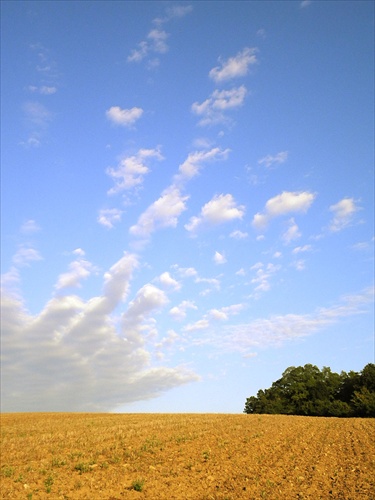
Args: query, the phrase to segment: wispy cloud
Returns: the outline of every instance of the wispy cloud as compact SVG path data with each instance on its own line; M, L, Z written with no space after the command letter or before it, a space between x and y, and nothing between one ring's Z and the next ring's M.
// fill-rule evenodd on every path
M197 375L181 367L150 367L151 354L145 347L144 331L148 332L152 324L147 322L148 315L167 303L166 294L151 285L145 285L130 303L122 319L122 329L118 327L112 313L128 295L130 282L134 270L137 266L137 258L131 254L126 254L104 275L104 289L102 295L90 299L86 302L74 295L56 296L47 303L39 315L32 316L23 307L20 301L5 292L1 303L2 325L2 411L108 411L126 403L155 397L172 388L198 379Z
M274 165L278 165L283 163L287 161L288 155L288 151L284 151L280 152L275 155L268 155L258 160L258 164L267 167L265 168L270 168L274 166Z
M295 221L292 217L288 222L288 228L284 233L282 236L282 241L283 239L284 244L288 245L289 244L293 241L301 237L301 233L299 230L298 226Z
M173 307L169 310L169 314L176 320L181 321L185 319L187 315L187 310L192 309L192 310L196 310L198 309L194 301L187 300L183 300L179 305Z
M216 195L207 203L202 207L200 215L191 217L189 223L185 225L185 229L190 232L194 233L203 226L207 226L216 225L238 219L242 219L245 212L245 207L242 205L238 205L231 194L219 194L221 195Z
M219 83L236 78L245 76L248 72L250 66L257 63L257 58L256 56L257 48L245 48L235 56L223 61L224 60L219 59L220 65L210 70L209 75L216 83Z
M332 232L337 232L351 225L355 213L361 209L357 206L355 200L352 198L345 198L333 205L329 209L333 214L333 218L330 223L329 228Z
M120 222L123 211L119 209L115 208L110 208L112 209L101 209L98 216L97 221L100 224L110 229L112 229L116 223Z
M251 352L256 348L282 347L286 342L291 342L305 337L322 330L350 316L365 313L374 300L374 288L368 288L357 294L344 297L335 305L327 308L320 308L309 314L288 314L256 319L248 323L224 326L220 331L219 335L212 331L205 336L200 338L196 343L213 345L224 352L240 352L244 354Z
M111 106L106 112L106 116L109 121L116 125L124 126L129 127L133 125L136 121L140 119L143 113L143 109L138 107L134 107L130 109L123 109L118 106Z
M174 179L176 183L183 181L187 181L191 179L199 174L202 168L206 163L215 161L226 160L230 152L230 149L223 149L216 147L206 151L197 151L190 153L187 158L179 167L179 172Z
M234 109L241 107L244 103L247 92L246 86L242 85L239 87L226 90L221 90L215 89L209 98L201 103L196 102L191 105L192 112L201 118L198 124L202 126L218 124L228 122L229 119L226 113Z
M269 222L273 218L292 213L305 213L310 207L315 198L315 194L308 192L290 192L284 191L283 193L274 197L267 201L264 212L262 213L257 213L254 217L252 223L255 228L264 228Z
M192 5L181 5L167 8L164 16L155 18L152 23L156 26L150 30L144 40L138 43L137 47L133 49L127 59L127 61L131 63L133 62L138 63L144 60L148 60L148 68L150 69L158 66L160 62L157 56L168 52L169 48L167 41L170 35L160 27L174 20L183 18L192 11Z
M266 265L261 262L259 262L251 267L251 270L255 272L255 276L251 279L251 284L255 285L254 290L255 294L254 297L259 299L260 293L267 292L271 289L271 280L274 275L281 269L281 266L270 263Z
M41 229L38 225L35 220L31 219L30 219L23 223L20 230L22 234L33 234L38 232L42 230Z
M35 101L29 101L23 104L24 120L25 125L28 130L28 136L26 140L20 144L27 147L39 147L50 123L52 119L52 114L42 103Z
M18 267L22 267L29 266L30 262L43 260L43 258L39 252L39 251L34 248L30 246L21 245L17 251L12 260L14 264Z

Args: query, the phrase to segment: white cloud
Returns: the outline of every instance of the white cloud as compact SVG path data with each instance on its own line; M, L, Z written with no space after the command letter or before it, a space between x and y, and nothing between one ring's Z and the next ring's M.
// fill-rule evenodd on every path
M254 216L252 224L257 228L264 228L268 223L273 218L291 213L301 212L302 213L306 212L310 207L315 198L315 194L308 192L290 192L284 191L283 193L274 197L267 201L265 208L264 213L258 213Z
M19 267L23 267L28 266L30 262L43 260L43 258L39 252L35 249L29 246L21 246L17 251L12 260L15 265Z
M368 305L374 302L374 288L369 288L358 294L345 297L336 305L328 308L320 308L310 314L294 314L278 315L265 318L256 319L246 324L240 324L227 326L220 330L220 336L212 332L204 339L200 339L201 343L214 345L226 352L234 351L245 353L253 350L255 348L280 347L286 343L302 338L324 329L350 316L366 312Z
M92 272L96 270L95 266L87 260L82 259L78 259L70 263L69 267L69 271L60 275L57 282L55 286L56 290L60 290L65 288L74 287L81 287L81 280L88 278Z
M150 172L150 170L147 164L151 159L156 159L158 162L164 159L158 147L154 149L141 149L134 155L122 158L116 168L108 167L105 172L114 180L115 186L108 191L108 194L113 195L124 190L128 190L141 185L143 182L144 176Z
M247 92L246 88L243 84L242 86L228 90L214 90L210 97L201 103L195 102L192 106L192 112L198 116L202 117L198 124L202 126L226 122L228 119L225 112L242 106L244 102Z
M217 251L216 251L213 258L214 263L218 265L223 264L224 264L228 261L227 260L224 254L222 254Z
M284 152L280 152L273 156L272 155L268 155L258 160L258 165L263 165L267 168L269 168L275 165L278 165L283 163L287 160L288 156L288 152L286 151L282 151Z
M163 291L151 284L145 284L138 292L134 300L130 303L127 311L123 315L121 323L123 335L127 342L131 343L134 346L142 346L144 342L142 334L150 328L144 325L144 323L147 317L153 310L161 308L168 303L168 299L166 295Z
M165 16L160 18L156 18L152 21L156 24L160 25L168 22L175 19L179 19L186 16L186 15L190 13L193 9L192 5L174 5L176 6L167 7Z
M259 262L252 266L250 270L256 271L255 276L251 281L252 284L256 285L254 289L256 293L255 297L258 297L260 292L268 292L271 288L271 279L275 273L281 269L281 265L276 265L272 263L265 265L261 262Z
M42 95L52 95L56 93L57 91L57 87L53 86L44 86L46 85L40 86L36 86L30 85L28 88L29 91L33 93L38 93Z
M164 286L168 288L171 288L176 291L181 289L181 284L171 276L169 272L164 272L159 276L158 281Z
M163 54L168 51L168 46L166 42L169 35L163 30L156 28L150 31L147 36L145 41L144 39L139 43L137 48L133 50L126 60L129 62L139 62L150 55L154 53Z
M305 8L309 6L312 2L312 0L302 0L300 3L300 8Z
M23 146L28 147L39 147L52 119L52 113L42 104L36 101L28 101L23 106L24 116L25 118L24 123L29 132L27 139L19 144Z
M178 274L183 278L197 277L198 275L198 273L195 268L192 267L186 268L181 267L176 264L172 265L172 268L175 269Z
M190 232L194 232L203 225L215 225L230 221L237 219L242 219L245 212L245 207L241 205L237 205L232 195L230 194L215 195L210 202L207 203L203 206L199 217L191 217L189 223L184 226Z
M101 209L99 212L98 218L97 219L98 223L108 228L113 228L115 223L117 223L121 221L121 217L123 212L118 209L115 208L111 209Z
M256 64L257 62L256 54L257 50L256 48L245 48L235 56L223 61L219 60L221 64L218 66L210 70L209 75L211 79L218 83L236 78L245 76L248 72L250 66Z
M187 314L187 310L190 309L196 310L198 309L194 302L188 300L184 300L177 306L172 307L169 312L170 315L175 319L181 321L185 319Z
M244 239L248 237L248 233L240 231L241 230L236 230L232 232L231 232L229 236L232 238L237 239L237 240Z
M340 231L351 224L355 213L360 209L356 204L353 198L344 198L336 204L329 207L329 210L335 215L331 221L329 228L331 231L336 232Z
M173 185L164 191L159 199L149 206L143 214L139 218L137 224L130 227L130 233L135 236L139 237L148 238L151 234L151 233L160 228L172 227L176 227L178 222L178 218L186 208L185 203L189 197L187 196L183 196L178 188Z
M27 220L24 224L23 223L20 229L21 233L26 234L33 234L39 232L41 229L35 221L36 220L29 219L31 220Z
M301 236L298 226L293 218L288 221L289 228L288 226L288 228L282 236L282 238L285 244L289 244L296 239L300 238Z
M194 177L197 176L205 163L212 161L227 160L230 150L230 149L223 150L217 147L207 151L196 151L189 154L187 158L179 167L179 174L175 178L176 181L185 180L189 180Z
M292 252L294 254L296 254L304 252L308 252L312 250L312 246L310 245L305 245L303 246L299 246L294 248Z
M209 328L209 321L206 319L200 319L202 320L198 320L197 322L186 325L183 329L183 331L188 332L192 332L202 330Z
M130 109L122 109L118 106L113 106L106 111L106 115L109 120L116 125L119 125L128 127L134 124L138 120L139 120L143 113L143 109L138 107L134 107Z
M156 397L167 390L198 379L196 375L180 367L152 367L150 363L151 355L143 346L141 335L143 322L148 314L165 303L164 293L147 284L129 306L123 325L130 328L122 333L117 330L112 313L126 295L131 277L137 261L134 255L126 254L106 273L104 291L101 296L93 297L86 302L73 295L54 298L47 303L40 314L32 316L23 307L20 301L5 293L1 302L2 328L2 410L7 412L32 411L109 411L127 403Z
M228 320L230 316L236 315L240 313L244 308L244 304L235 304L230 306L226 306L220 309L212 309L208 312L208 316L212 319L224 321L222 320Z

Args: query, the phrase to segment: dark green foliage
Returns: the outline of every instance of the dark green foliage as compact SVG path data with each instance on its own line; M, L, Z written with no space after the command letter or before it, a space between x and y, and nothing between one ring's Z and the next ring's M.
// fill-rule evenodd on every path
M304 366L287 368L280 379L273 383L269 389L259 390L256 396L247 397L244 413L282 414L314 416L357 417L375 417L375 364L370 363L359 373L351 371L349 373L343 372L339 374L332 372L329 367L325 367L321 370L315 366L308 363Z

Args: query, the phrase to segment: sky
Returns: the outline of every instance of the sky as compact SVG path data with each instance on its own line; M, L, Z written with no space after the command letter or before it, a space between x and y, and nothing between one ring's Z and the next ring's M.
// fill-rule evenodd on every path
M2 270L1 411L173 412L242 413L246 399L279 379L286 368L308 363L336 371L359 371L374 358L374 3L369 1L269 1L120 2L108 1L1 1L1 266Z

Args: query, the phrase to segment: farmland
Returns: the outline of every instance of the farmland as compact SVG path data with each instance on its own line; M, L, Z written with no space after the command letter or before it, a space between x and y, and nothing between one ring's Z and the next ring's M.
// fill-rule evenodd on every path
M192 499L200 500L275 499L332 499L353 500L374 498L375 484L375 419L349 419L261 415L185 414L104 414L24 413L26 414L1 414L1 498L23 500L49 499L53 500Z

